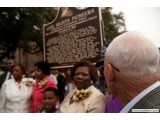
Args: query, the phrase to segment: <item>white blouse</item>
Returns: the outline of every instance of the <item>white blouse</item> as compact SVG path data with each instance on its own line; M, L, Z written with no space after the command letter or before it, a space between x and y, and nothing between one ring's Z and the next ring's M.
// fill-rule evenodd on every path
M32 111L31 96L32 91L34 86L35 81L33 79L29 78L23 78L21 83L20 86L19 88L19 86L15 80L16 79L11 79L4 82L1 88L0 93L0 112L9 113L25 113L30 112Z

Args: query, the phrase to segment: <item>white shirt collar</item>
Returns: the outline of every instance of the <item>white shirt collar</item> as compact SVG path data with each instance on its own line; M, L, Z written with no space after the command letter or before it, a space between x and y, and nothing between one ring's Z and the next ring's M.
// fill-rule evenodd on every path
M126 105L120 112L123 113L127 113L136 103L140 100L148 93L157 87L160 86L160 81L158 81L152 85L151 86L147 88L139 94Z
M11 73L8 71L6 76L5 81L8 80Z

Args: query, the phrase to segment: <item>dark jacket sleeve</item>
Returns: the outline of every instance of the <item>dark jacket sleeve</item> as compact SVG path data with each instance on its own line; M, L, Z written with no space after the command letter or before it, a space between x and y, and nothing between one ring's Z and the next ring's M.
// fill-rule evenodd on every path
M7 73L6 71L5 74L4 72L1 76L0 74L0 90L1 88L1 87L5 80Z

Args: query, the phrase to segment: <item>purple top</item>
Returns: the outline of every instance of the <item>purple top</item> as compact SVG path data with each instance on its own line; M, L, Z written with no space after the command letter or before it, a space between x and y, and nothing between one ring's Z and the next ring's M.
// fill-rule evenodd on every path
M105 112L108 113L118 113L122 110L123 106L120 100L111 94L110 94L108 102L106 106Z

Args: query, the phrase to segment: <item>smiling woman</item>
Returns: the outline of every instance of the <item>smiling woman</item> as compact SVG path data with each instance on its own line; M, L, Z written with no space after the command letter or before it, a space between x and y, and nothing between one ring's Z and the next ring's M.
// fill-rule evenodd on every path
M97 70L90 62L84 61L80 61L74 65L71 76L75 84L76 88L77 89L75 89L69 93L61 104L60 107L60 112L67 113L67 112L74 113L101 113L105 112L106 99L104 95L93 86L93 82L94 84L97 80L98 79Z
M43 94L44 90L50 87L52 87L56 89L57 89L57 87L53 80L51 79L49 75L50 75L50 66L48 62L40 61L36 63L35 66L35 71L34 71L35 73L36 83L34 88L32 92L32 99L33 109L32 109L34 113L37 112L38 112L39 106L40 108L43 104Z
M11 113L21 113L32 112L31 95L33 88L34 84L34 80L29 78L24 78L25 73L25 69L24 68L21 64L16 64L18 65L13 66L12 71L13 78L8 80L3 83L0 93L0 112Z

